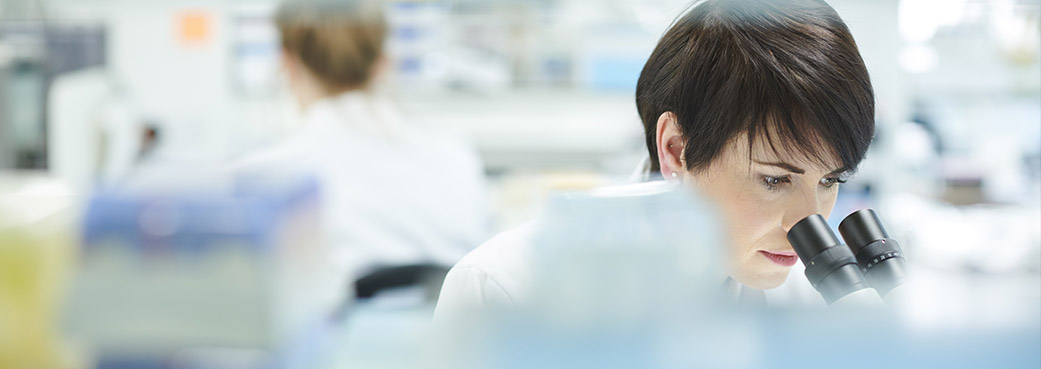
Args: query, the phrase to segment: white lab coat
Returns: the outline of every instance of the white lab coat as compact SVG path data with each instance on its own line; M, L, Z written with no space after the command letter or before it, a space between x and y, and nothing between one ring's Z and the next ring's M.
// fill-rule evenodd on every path
M517 307L528 301L532 295L533 268L531 268L532 237L537 230L538 224L538 219L502 233L489 240L466 256L450 270L444 282L435 312L435 319L441 321L457 318L474 310ZM769 305L823 305L823 300L803 275L804 268L800 261L792 270L787 281L780 287L763 293L743 286L731 280L726 281L729 293L736 299L746 299L757 294ZM616 194L624 194L628 191L635 195L644 192L650 183L636 183L631 185L615 187L610 190ZM631 181L650 181L655 178L648 173L649 164L645 161L632 176Z
M486 237L487 214L482 166L475 151L463 141L445 133L405 122L386 100L368 92L349 92L317 102L305 111L299 130L276 147L250 156L236 165L239 171L286 167L316 175L320 183L325 237L332 247L334 263L355 279L379 266L429 262L451 266Z

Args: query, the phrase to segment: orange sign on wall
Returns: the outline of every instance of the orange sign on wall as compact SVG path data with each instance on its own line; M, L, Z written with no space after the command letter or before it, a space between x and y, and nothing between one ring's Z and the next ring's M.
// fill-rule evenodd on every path
M212 36L212 22L210 14L202 11L190 11L179 14L177 22L178 31L177 33L180 43L188 45L197 46L207 44Z

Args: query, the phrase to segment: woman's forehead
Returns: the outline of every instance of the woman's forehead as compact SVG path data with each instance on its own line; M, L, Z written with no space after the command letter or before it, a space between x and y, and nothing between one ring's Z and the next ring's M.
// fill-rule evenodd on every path
M797 143L783 140L775 136L771 138L760 135L754 139L750 146L748 135L740 134L732 141L728 150L733 153L731 160L752 163L783 163L809 171L815 171L828 173L842 169L841 161L831 148L820 142Z

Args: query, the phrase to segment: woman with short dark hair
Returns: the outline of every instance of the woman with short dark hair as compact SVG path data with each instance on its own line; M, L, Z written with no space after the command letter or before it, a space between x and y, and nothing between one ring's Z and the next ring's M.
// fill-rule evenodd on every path
M699 4L664 35L645 66L637 83L636 102L644 127L652 172L690 185L718 204L730 227L731 251L731 277L749 288L768 289L781 285L797 258L784 236L794 223L812 214L829 215L836 200L838 187L864 157L874 133L874 97L869 75L853 38L837 13L822 0L767 0L709 1Z
M874 98L869 76L851 33L836 12L822 0L708 0L697 3L664 34L639 76L635 102L644 125L648 152L647 178L675 182L692 189L716 203L727 223L729 275L738 285L755 290L772 289L782 284L798 258L786 239L786 232L798 221L812 214L829 215L836 201L839 186L864 157L874 133ZM501 234L465 257L449 274L443 288L437 314L456 309L503 303L511 306L524 298L531 271L526 264L530 232L522 229Z

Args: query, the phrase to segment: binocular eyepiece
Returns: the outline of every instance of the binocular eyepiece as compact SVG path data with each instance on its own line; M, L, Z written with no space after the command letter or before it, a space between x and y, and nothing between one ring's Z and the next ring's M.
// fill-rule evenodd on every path
M839 225L838 230L849 246L856 258L861 270L869 282L878 292L882 297L886 297L888 293L905 282L906 274L903 253L898 243L890 237L884 228L876 212L870 209L863 209L848 215Z
M805 275L829 305L848 296L873 287L882 297L905 282L906 276L902 251L896 241L890 238L876 212L870 209L863 209L849 215L839 224L839 231L846 243L840 242L822 216L818 214L812 215L798 222L787 234L787 238L806 267Z

